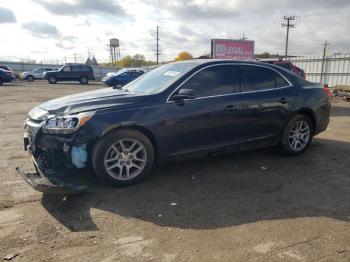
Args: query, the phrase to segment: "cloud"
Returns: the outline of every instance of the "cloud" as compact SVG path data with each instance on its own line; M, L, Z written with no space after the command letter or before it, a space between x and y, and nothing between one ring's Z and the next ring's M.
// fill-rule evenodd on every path
M304 13L309 10L313 15L316 11L320 10L324 11L324 15L327 15L328 10L333 10L350 6L350 0L335 0L331 1L327 0L310 1L300 0L281 0L277 2L274 0L233 0L181 0L173 1L151 0L140 0L153 8L159 12L164 11L176 18L180 18L188 20L203 20L204 23L207 20L217 20L239 18L244 15L265 16L269 16L279 14L279 16L288 15L295 15L298 13Z
M4 8L0 7L0 24L9 23L16 23L16 18L13 12L9 9Z
M158 9L167 11L169 13L179 18L194 20L199 19L216 19L232 17L236 17L240 15L240 12L232 4L226 4L230 1L204 1L188 0L168 1L142 0L146 3L152 5ZM217 2L223 2L221 4Z
M125 12L123 8L116 2L112 0L78 0L73 2L53 1L49 2L46 0L35 0L35 2L41 5L51 13L57 15L74 16L101 13L119 16L125 16Z
M33 36L41 38L58 37L61 35L57 28L55 26L48 23L46 22L35 21L27 23L26 23L22 25L22 29L23 28L30 32Z
M75 43L78 39L77 37L69 35L70 36L63 36L57 39L56 44L55 42L56 47L63 49L73 49L75 45Z

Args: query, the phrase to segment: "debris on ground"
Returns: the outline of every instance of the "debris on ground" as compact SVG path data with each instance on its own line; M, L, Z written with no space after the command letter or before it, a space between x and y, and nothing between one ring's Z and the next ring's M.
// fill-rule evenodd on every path
M19 255L19 253L14 253L16 254L9 254L4 257L4 260L8 260L7 261L11 260Z
M62 202L65 202L67 200L68 196L69 195L67 195L63 197Z
M175 202L170 203L171 206L175 206L179 205Z
M264 166L261 166L262 171L263 170L264 170L268 169Z

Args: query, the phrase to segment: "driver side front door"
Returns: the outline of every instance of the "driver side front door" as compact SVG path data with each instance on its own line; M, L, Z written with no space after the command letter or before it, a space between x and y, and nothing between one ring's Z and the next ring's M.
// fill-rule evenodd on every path
M218 150L229 145L238 145L241 136L240 129L242 102L240 91L241 83L239 67L234 65L226 64L207 67L197 72L184 82L177 90L174 95L182 89L190 89L194 91L195 99L186 99L182 101L172 101L171 96L164 107L165 112L169 117L160 129L162 139L165 140L161 144L165 146L168 153L171 157L203 151L213 151Z

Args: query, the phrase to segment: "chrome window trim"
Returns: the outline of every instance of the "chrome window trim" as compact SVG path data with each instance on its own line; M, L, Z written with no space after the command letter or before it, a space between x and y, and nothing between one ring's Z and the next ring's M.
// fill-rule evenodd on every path
M170 100L170 97L180 88L190 79L196 74L200 72L205 69L216 66L229 65L237 65L239 66L244 65L260 67L266 68L271 70L275 72L281 76L281 77L290 85L281 87L266 89L260 90L248 91L236 93L232 93L217 95L201 97L196 98L192 99L186 99L183 101L190 101L202 99L209 98L224 96L241 94L252 93L269 91L273 90L277 90L286 88L294 86L291 83L285 76L275 69L270 67L258 64L238 63L221 63L219 64L215 64L206 66L193 73L182 82L168 97L166 103L174 103L175 101Z

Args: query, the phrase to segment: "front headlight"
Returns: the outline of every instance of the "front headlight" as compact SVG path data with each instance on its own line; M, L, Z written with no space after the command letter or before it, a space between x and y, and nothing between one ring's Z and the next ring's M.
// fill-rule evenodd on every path
M80 127L84 125L88 121L92 118L95 113L96 112L85 112L83 113L76 114L74 115L62 116L57 116L53 117L46 121L43 130L48 133L71 133L75 131Z

